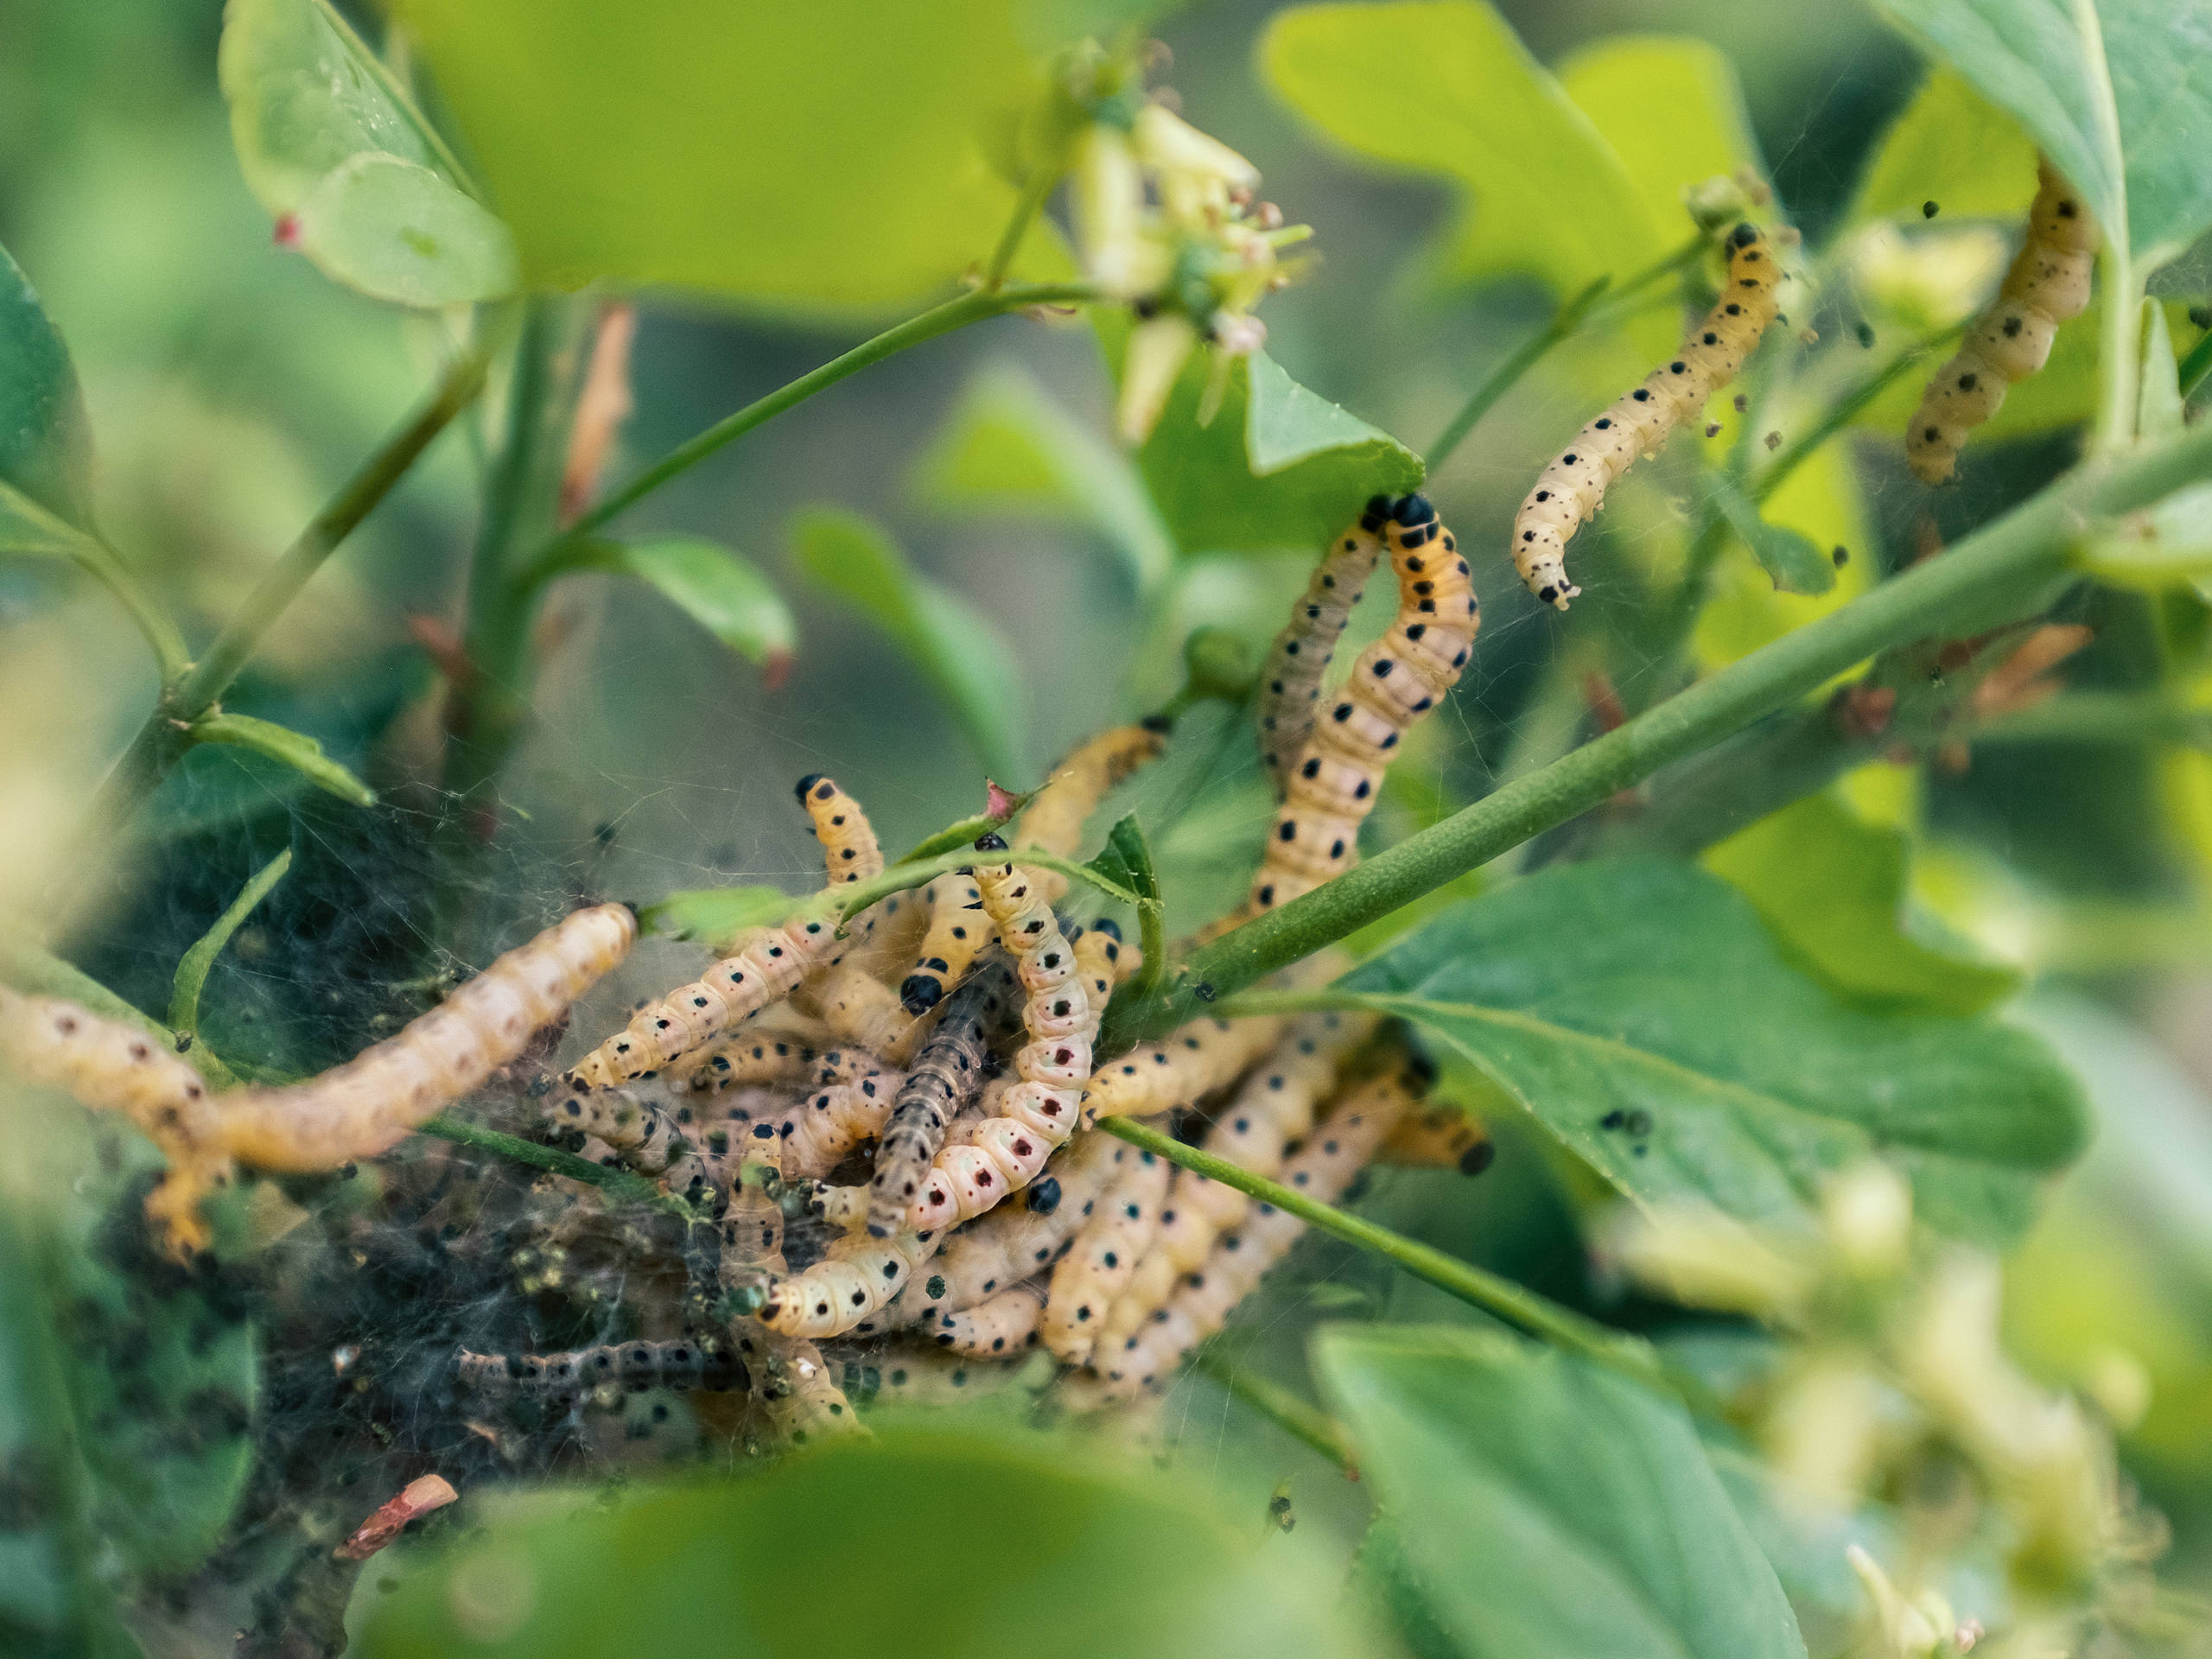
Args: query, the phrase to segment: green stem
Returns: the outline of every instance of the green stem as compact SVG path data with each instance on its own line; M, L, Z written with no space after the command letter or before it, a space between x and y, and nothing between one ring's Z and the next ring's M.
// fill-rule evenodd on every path
M1007 274L1033 218L1039 213L1065 172L1058 166L1039 166L1026 183L1011 219L992 255L985 274L982 291L988 295L1001 291Z
M1608 1329L1503 1278L1262 1177L1127 1117L1111 1115L1099 1119L1096 1128L1211 1180L1214 1180L1302 1219L1323 1231L1382 1256L1408 1272L1467 1303L1564 1349L1623 1371L1646 1383L1670 1389L1677 1386L1668 1368L1647 1343Z
M2134 437L2137 420L2141 289L2132 259L2132 237L2128 222L2124 149L2099 11L2094 0L2073 0L2073 10L2084 54L2084 76L2090 95L2100 157L2112 187L2113 213L2101 227L2104 238L2098 259L2104 277L2099 367L2100 395L2095 432L2095 447L2108 452L2126 446Z
M690 1206L672 1195L662 1192L652 1181L630 1170L607 1167L580 1156L442 1115L429 1118L417 1126L418 1132L605 1191L611 1201L646 1203L687 1220L694 1218Z
M834 906L841 925L889 895L919 886L938 875L965 869L993 859L1052 870L1141 911L1158 908L1158 904L1106 877L1090 866L1033 848L1019 848L1006 855L978 856L972 847L890 868L870 881L830 889L823 896ZM794 911L810 901L794 901Z
M2212 751L2212 709L2189 707L2164 694L2079 691L2068 693L1964 730L1961 737L1974 742L2086 742L2139 746L2176 744Z
M1350 1446L1334 1420L1291 1391L1256 1374L1208 1344L1192 1355L1190 1366L1338 1468L1351 1479L1357 1479L1359 1473Z
M73 543L76 561L104 585L125 608L154 652L164 684L172 682L189 666L189 652L176 626L111 549L95 537L86 536Z
M208 931L182 954L174 977L168 1022L180 1040L197 1038L199 1004L207 978L218 957L243 922L288 871L293 854L287 847L251 879Z
M1033 305L1084 303L1096 298L1096 289L1084 283L1020 284L960 296L870 339L827 363L716 423L635 477L572 525L568 534L580 537L593 533L665 483L734 441L831 385L907 348L969 324Z
M1602 276L1563 304L1546 325L1533 334L1493 369L1443 430L1427 453L1425 461L1430 474L1438 471L1491 408L1538 361L1578 328L1611 280Z
M1545 830L1571 820L1666 766L1704 749L1803 698L1833 677L1891 645L1939 634L1979 632L2043 607L2053 583L2065 580L2069 553L2094 518L2139 509L2212 474L2212 426L2190 429L2167 442L2086 466L1948 550L1732 664L1539 772L1529 774L1319 888L1216 939L1192 955L1187 974L1145 1009L1109 1008L1099 1052L1109 1056L1204 1013L1196 985L1231 995Z
M266 632L332 553L397 484L435 438L481 391L489 351L481 344L454 362L429 402L375 452L318 513L261 579L200 662L169 683L156 708L104 780L94 804L91 840L97 844L130 817L184 750L189 727L219 700Z

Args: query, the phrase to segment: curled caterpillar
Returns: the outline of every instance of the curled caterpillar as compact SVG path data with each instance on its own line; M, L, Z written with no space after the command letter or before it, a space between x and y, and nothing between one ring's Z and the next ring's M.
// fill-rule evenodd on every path
M842 959L851 941L841 940L834 922L804 913L776 927L752 930L741 948L713 966L702 978L639 1012L626 1028L584 1058L569 1073L572 1087L607 1088L659 1068L708 1042L715 1033L789 995L809 971ZM797 790L822 842L830 887L868 880L882 871L881 850L861 809L829 778L818 774L802 779Z
M1124 1291L1153 1241L1173 1166L1149 1152L1141 1152L1122 1173L1076 1236L1071 1249L1053 1270L1040 1333L1046 1349L1065 1363L1080 1366L1088 1360L1109 1310Z
M940 1315L929 1333L938 1347L959 1354L1000 1358L1018 1356L1037 1344L1039 1322L1046 1300L1045 1290L1034 1283L1024 1283L992 1295L972 1307Z
M184 1255L206 1247L208 1236L198 1204L213 1188L229 1179L233 1160L281 1172L329 1169L382 1153L443 1106L468 1094L524 1052L532 1037L626 956L636 937L636 918L626 906L605 905L578 911L503 957L431 1010L353 1060L300 1084L210 1093L199 1076L139 1028L96 1015L67 1001L0 991L0 1047L29 1080L63 1086L86 1106L124 1113L166 1154L170 1170L147 1200L148 1217L164 1232L172 1254Z
M1475 1176L1487 1169L1494 1160L1495 1147L1483 1122L1459 1107L1440 1103L1403 1117L1377 1153L1377 1162L1401 1166L1456 1168L1462 1175Z
M946 993L947 987L961 982L978 951L989 942L990 928L982 912L981 894L970 875L957 874L941 876L922 890L930 907L931 922L912 971L899 986L899 999L906 1011L918 1016L935 1007Z
M1402 736L1455 685L1469 658L1480 619L1466 562L1425 499L1409 494L1392 504L1386 534L1401 597L1398 614L1382 637L1362 652L1336 700L1316 721L1286 783L1286 794L1254 880L1249 910L1264 911L1320 885L1356 861L1358 829L1374 805L1376 790Z
M880 1134L905 1079L903 1073L870 1065L864 1070L832 1076L777 1119L755 1122L748 1133L755 1141L780 1142L782 1166L791 1180L824 1176L854 1148ZM868 1058L855 1054L855 1063Z
M1361 516L1333 539L1294 607L1290 622L1274 640L1261 679L1262 690L1255 709L1263 759L1278 799L1312 728L1324 672L1348 620L1382 550L1381 532L1390 510L1387 498L1370 499Z
M1287 1147L1309 1131L1317 1104L1332 1091L1339 1064L1347 1052L1373 1031L1375 1017L1332 1012L1301 1017L1219 1112L1201 1144L1205 1149L1255 1173L1273 1177L1281 1167ZM1113 1302L1098 1339L1112 1350L1146 1323L1173 1294L1182 1276L1203 1265L1219 1234L1243 1223L1251 1201L1237 1190L1178 1169L1162 1201L1157 1233L1125 1291Z
M1541 601L1564 611L1581 590L1569 582L1564 566L1565 549L1585 518L1597 512L1610 485L1639 459L1656 453L1677 425L1695 423L1713 391L1732 380L1778 311L1777 285L1782 276L1768 241L1755 226L1739 223L1728 237L1729 264L1725 291L1713 309L1688 333L1676 355L1586 425L1567 448L1545 467L1515 518L1510 551L1524 585Z
M491 1396L541 1399L576 1408L617 1408L623 1395L656 1389L741 1393L753 1385L743 1360L718 1345L687 1339L653 1342L634 1341L548 1355L486 1355L461 1350L455 1366L462 1386Z
M2088 304L2099 229L2077 194L2045 159L2039 162L2039 188L2029 212L2024 244L2009 269L1994 302L1968 329L1964 344L1931 379L1906 433L1906 457L1916 476L1931 486L1953 477L1958 452L1970 430L1992 418L2002 404L2010 384L2040 371L2047 359L2059 323L2079 315Z
M1183 1358L1204 1339L1221 1329L1236 1308L1304 1233L1306 1222L1263 1202L1234 1230L1224 1233L1203 1267L1189 1274L1175 1294L1141 1331L1125 1338L1120 1350L1094 1357L1106 1400L1126 1399L1146 1389L1162 1389ZM1403 1115L1412 1109L1426 1080L1408 1068L1356 1085L1333 1107L1283 1169L1283 1184L1326 1203L1341 1195Z
M1002 954L980 966L954 994L902 1085L885 1127L872 1176L868 1214L870 1229L880 1236L900 1225L955 1114L983 1080L989 1041L1014 1005L1016 981L1011 963Z

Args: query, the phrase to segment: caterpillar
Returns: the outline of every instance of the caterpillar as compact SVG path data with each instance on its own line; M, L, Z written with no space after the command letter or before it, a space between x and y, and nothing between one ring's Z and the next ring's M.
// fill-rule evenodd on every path
M731 1321L732 1339L752 1364L751 1391L754 1403L779 1441L804 1445L815 1433L849 1432L858 1427L844 1393L813 1343L767 1331L760 1322L740 1315ZM749 1154L740 1169L721 1228L720 1281L725 1291L742 1287L757 1274L784 1272L784 1214L779 1199L782 1183L779 1152L772 1146Z
M636 937L636 918L624 905L604 905L577 911L493 963L398 1033L315 1078L285 1087L251 1087L212 1096L199 1076L141 1030L59 1000L0 991L0 1047L30 1081L61 1085L87 1106L125 1114L168 1155L170 1170L147 1199L147 1212L176 1256L204 1249L209 1237L198 1204L231 1175L232 1161L285 1172L329 1169L385 1151L422 1121L472 1090L524 1052L532 1037L626 955Z
M1149 1152L1141 1152L1122 1173L1077 1236L1067 1255L1053 1269L1040 1334L1046 1349L1066 1364L1081 1365L1088 1360L1108 1311L1128 1284L1153 1240L1173 1166Z
M1007 896L1030 887L1030 872L1007 866L1004 877L982 876L987 901L1007 942L1042 924L1044 930L1017 961L1014 970L1033 993L1022 1009L1031 1041L1014 1058L1014 1082L998 1095L994 1115L980 1119L935 1152L918 1179L895 1172L886 1192L871 1187L865 1214L871 1231L882 1237L901 1227L950 1227L992 1208L1007 1192L1021 1189L1071 1130L1082 1103L1076 1087L1089 1071L1090 1046L1121 950L1116 931L1102 926L1084 931L1071 945L1042 902ZM859 1215L848 1199L822 1211L833 1221L857 1222ZM994 898L994 880L1000 881L1003 903Z
M623 1395L658 1389L742 1393L753 1386L743 1360L716 1344L681 1338L669 1341L620 1343L544 1356L480 1354L461 1349L455 1362L458 1377L464 1388L493 1396L541 1399L574 1408L618 1408Z
M1360 517L1333 539L1294 607L1291 620L1274 640L1261 679L1262 691L1255 709L1262 755L1278 800L1282 797L1287 778L1312 729L1323 675L1351 613L1382 552L1381 532L1390 511L1387 497L1372 497Z
M1738 225L1726 239L1729 256L1726 289L1717 304L1686 335L1675 356L1584 426L1567 449L1545 467L1516 517L1510 550L1521 579L1536 599L1564 611L1581 590L1568 581L1564 564L1565 549L1585 518L1597 512L1610 485L1637 460L1657 453L1677 425L1696 422L1712 393L1732 380L1779 310L1777 288L1783 276L1764 234L1748 223Z
M931 922L912 969L899 988L901 1005L917 1017L934 1007L945 994L947 986L960 983L977 952L989 942L990 930L982 912L981 894L970 875L949 874L928 884L922 891L931 907Z
M714 965L702 978L639 1012L625 1028L578 1063L568 1076L572 1087L607 1088L658 1069L706 1043L715 1033L785 998L815 967L840 961L854 942L840 939L834 922L803 913L776 927L752 930L741 948ZM822 842L830 887L868 880L881 872L884 861L875 836L860 807L829 778L817 773L801 779L797 791Z
M824 1176L857 1146L880 1134L905 1079L904 1074L870 1065L868 1069L824 1077L823 1084L777 1119L755 1122L749 1133L755 1140L780 1141L782 1164L789 1179Z
M748 1036L714 1046L683 1057L669 1072L665 1080L671 1092L719 1093L734 1088L784 1083L809 1074L820 1052L807 1044L764 1037Z
M2030 209L2024 240L1991 307L1970 326L1962 346L1932 378L1906 434L1906 459L1918 479L1933 486L1954 476L1959 450L1971 429L1991 419L2003 404L2010 384L2038 372L2046 361L2059 323L2081 314L2088 302L2099 227L2077 194L2046 160L2038 160L2038 190Z
M1001 954L977 969L954 995L916 1059L886 1122L871 1180L868 1215L870 1230L881 1236L899 1226L943 1141L952 1116L982 1081L990 1038L1013 1003L1016 981L1011 964Z
M837 1039L868 1050L887 1059L903 1062L916 1027L916 1017L903 1007L897 994L849 962L826 970L812 995L823 1020Z
M1383 636L1361 653L1336 702L1316 721L1286 784L1285 796L1253 883L1249 911L1264 911L1320 885L1354 862L1358 828L1374 805L1375 790L1402 735L1455 685L1469 658L1480 619L1465 561L1426 499L1409 494L1391 504L1386 533L1400 594L1400 611Z
M1331 1092L1344 1054L1369 1034L1377 1022L1374 1017L1332 1012L1302 1017L1220 1111L1201 1144L1204 1149L1256 1173L1271 1176L1281 1167L1287 1148L1311 1128L1316 1104ZM1098 1340L1111 1349L1135 1332L1166 1301L1183 1275L1202 1265L1220 1233L1242 1223L1251 1201L1239 1191L1179 1169L1171 1177L1169 1192L1163 1197L1156 1236L1125 1291L1112 1303Z
M1086 1126L1109 1114L1145 1119L1192 1105L1232 1083L1276 1042L1285 1023L1279 1018L1265 1016L1236 1020L1203 1019L1186 1024L1158 1043L1135 1049L1096 1074L1085 1091L1084 1121Z
M855 1334L868 1335L896 1329L935 1314L971 1307L1004 1287L1057 1262L1126 1165L1139 1155L1123 1141L1100 1131L1084 1131L1047 1164L1046 1174L1024 1191L1020 1206L1002 1206L952 1235L931 1273L912 1286L879 1315L855 1325Z
M1230 1315L1303 1234L1306 1224L1287 1211L1262 1202L1236 1230L1224 1233L1205 1265L1193 1272L1141 1333L1126 1338L1120 1350L1093 1363L1101 1374L1100 1395L1108 1401L1130 1398L1144 1389L1160 1389L1185 1355L1225 1324ZM1363 1083L1345 1093L1284 1167L1283 1184L1324 1202L1332 1201L1345 1190L1426 1086L1426 1079L1408 1066Z
M940 1348L961 1354L1003 1357L1023 1353L1036 1344L1046 1294L1034 1282L1026 1282L995 1294L969 1308L940 1315L930 1334Z
M931 1348L893 1349L869 1359L847 1359L842 1365L843 1386L855 1401L872 1406L884 1404L944 1406L997 1393L1014 1382L1018 1367L974 1359Z
M1442 1103L1403 1117L1377 1153L1377 1162L1403 1166L1455 1168L1466 1176L1478 1175L1490 1166L1496 1151L1484 1122L1459 1107Z

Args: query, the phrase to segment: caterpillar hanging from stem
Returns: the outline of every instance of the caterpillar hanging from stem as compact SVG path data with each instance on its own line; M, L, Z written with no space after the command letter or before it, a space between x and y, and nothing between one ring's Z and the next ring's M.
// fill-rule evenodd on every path
M1933 486L1953 478L1959 450L1971 430L1995 416L2011 384L2037 372L2046 362L2059 324L2082 313L2088 302L2099 229L2079 194L2045 160L2038 160L2038 191L2030 209L2024 240L1990 308L1971 325L1961 349L1931 378L1905 435L1907 461L1919 480Z
M1291 620L1274 640L1261 679L1262 690L1255 709L1263 760L1279 800L1312 728L1324 673L1343 631L1382 551L1382 531L1390 512L1388 499L1378 495L1369 501L1361 516L1333 539L1294 608Z
M1685 337L1675 356L1583 427L1572 444L1544 468L1515 518L1510 550L1521 579L1536 598L1563 611L1581 590L1568 580L1563 562L1566 547L1585 518L1598 511L1610 486L1637 460L1656 453L1678 425L1695 423L1713 393L1733 379L1778 311L1777 288L1783 276L1766 238L1755 226L1739 223L1728 236L1729 262L1725 289L1717 303Z

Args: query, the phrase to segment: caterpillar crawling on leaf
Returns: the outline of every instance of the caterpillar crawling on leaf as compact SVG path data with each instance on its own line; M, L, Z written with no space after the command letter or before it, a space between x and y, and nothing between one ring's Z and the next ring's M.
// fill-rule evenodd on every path
M1733 379L1778 312L1777 285L1783 276L1765 236L1748 223L1737 226L1728 237L1729 270L1721 299L1686 336L1675 356L1584 426L1572 444L1545 467L1515 518L1510 551L1521 578L1538 600L1564 611L1581 590L1569 581L1564 565L1564 550L1584 519L1598 511L1609 487L1636 461L1657 453L1677 426L1695 423L1713 392Z
M2025 238L1991 307L1971 325L1961 349L1932 378L1906 433L1906 455L1915 475L1929 485L1952 479L1959 450L1969 432L1997 414L2011 384L2038 372L2047 360L2059 324L2080 314L2087 306L2100 231L2077 192L2045 160L2039 162L2039 188L2029 212Z

